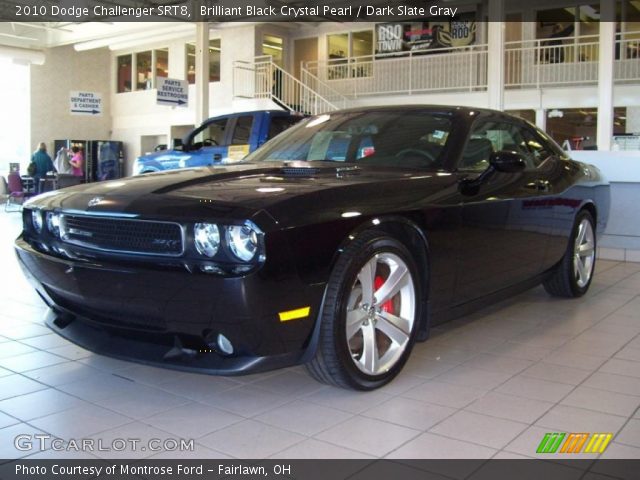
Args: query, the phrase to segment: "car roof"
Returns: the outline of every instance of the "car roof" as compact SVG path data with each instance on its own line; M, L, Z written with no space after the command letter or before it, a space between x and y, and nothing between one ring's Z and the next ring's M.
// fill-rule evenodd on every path
M247 115L261 114L263 113L272 115L277 116L299 116L295 112L291 112L284 110L273 109L271 110L255 110L239 112L234 112L215 116L207 118L205 122L223 118L229 118Z
M406 105L393 105L375 106L357 107L338 110L330 112L326 112L327 114L343 112L371 112L378 111L382 112L387 111L429 111L445 113L467 114L471 112L480 112L490 114L512 116L507 113L492 109L453 105L416 104L410 104Z

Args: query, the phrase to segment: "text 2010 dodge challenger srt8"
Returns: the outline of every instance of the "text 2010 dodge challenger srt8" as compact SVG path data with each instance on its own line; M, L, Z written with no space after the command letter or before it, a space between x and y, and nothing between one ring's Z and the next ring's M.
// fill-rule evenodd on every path
M96 352L166 366L224 374L238 374L303 363L317 379L345 387L372 389L389 382L402 368L416 340L426 339L431 325L504 295L542 282L551 295L579 297L589 289L595 262L596 233L603 231L609 212L609 188L595 167L573 161L541 131L521 120L498 112L457 107L412 107L350 109L309 118L268 143L238 165L174 171L75 187L42 195L24 205L24 229L15 246L21 266L51 310L47 322L54 331Z

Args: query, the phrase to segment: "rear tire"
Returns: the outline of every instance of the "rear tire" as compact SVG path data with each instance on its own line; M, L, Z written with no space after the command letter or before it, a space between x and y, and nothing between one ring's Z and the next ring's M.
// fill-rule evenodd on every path
M415 342L421 316L421 287L417 267L412 255L402 243L385 233L377 231L367 231L358 236L342 253L332 272L328 283L320 323L320 336L315 356L306 366L310 374L319 381L344 388L367 390L378 388L392 380L402 369Z
M582 210L577 215L567 249L560 263L554 269L550 277L543 282L544 288L550 295L571 298L580 297L587 292L591 283L595 266L596 241L595 230L595 223L591 214L587 210Z

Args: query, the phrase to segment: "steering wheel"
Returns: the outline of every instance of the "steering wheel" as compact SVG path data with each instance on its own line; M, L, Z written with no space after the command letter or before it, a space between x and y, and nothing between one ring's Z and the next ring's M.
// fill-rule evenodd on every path
M436 161L436 156L430 152L424 150L413 148L406 148L396 153L395 157L404 157L409 155L413 155L422 157L429 161L430 164Z
M207 139L203 139L203 145L208 146L216 146L218 145L217 141L211 138L205 138Z

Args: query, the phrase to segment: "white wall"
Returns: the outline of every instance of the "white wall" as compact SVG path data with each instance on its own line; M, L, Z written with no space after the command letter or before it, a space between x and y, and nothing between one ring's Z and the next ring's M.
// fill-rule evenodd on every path
M104 48L82 52L76 52L71 45L45 50L45 64L31 66L31 82L30 86L31 104L31 114L30 127L33 146L42 141L47 143L49 151L53 151L53 142L57 139L111 139L111 117L110 94L111 88L110 55L108 49ZM71 115L70 110L70 91L83 91L100 93L102 97L102 115Z
M600 258L640 262L640 211L637 206L640 195L640 152L625 152L573 151L570 156L577 160L597 166L611 185L611 208L607 227L599 244L599 252Z
M106 48L77 53L70 46L48 50L45 66L32 66L33 78L31 86L32 101L31 142L52 141L57 138L101 138L125 141L126 158L125 173L131 174L133 162L142 151L142 136L162 136L170 141L176 126L193 126L195 119L193 86L190 92L191 104L186 108L156 105L156 90L150 90L116 94L115 68L117 56L157 48L169 47L169 74L171 78L185 78L186 52L185 43L195 39L195 28L193 34L172 40L139 45L135 48L112 52ZM262 53L262 36L266 33L278 35L285 39L285 65L292 72L294 38L317 37L319 58L324 59L328 55L326 37L328 33L373 29L376 24L368 22L354 23L324 23L288 25L227 23L211 30L211 38L221 38L221 81L210 84L210 116L277 106L267 100L233 99L233 62L239 60L249 60ZM505 110L596 107L598 103L597 87L538 89L505 91ZM478 107L489 105L487 92L457 92L411 95L395 95L360 97L355 103L362 105L424 103L439 104L457 104ZM69 90L97 91L103 94L104 113L101 117L91 118L68 115ZM640 97L637 93L637 85L615 86L614 101L615 106L640 106Z
M169 46L169 74L171 78L184 79L186 71L186 42L194 40L194 36L150 45L141 45L134 50L125 50L113 52L110 59L111 81L111 99L113 118L113 139L125 141L127 152L125 174L131 175L135 158L143 153L141 136L165 136L170 142L172 126L195 125L195 88L191 84L189 88L189 107L179 107L161 106L156 104L156 90L148 90L116 94L115 73L116 60L118 56L134 52ZM210 38L221 38L221 81L209 83L209 116L223 115L230 112L270 108L275 108L271 102L233 99L233 63L237 60L250 60L260 53L256 48L261 39L256 37L256 25L231 24L230 28L211 30Z
M0 144L4 146L0 151L0 170L3 174L9 171L9 163L21 163L21 171L26 173L26 168L35 145L31 146L30 137L30 93L29 66L16 64L10 59L0 57L0 70L2 74L0 78L0 103L3 107L3 113L0 117Z

